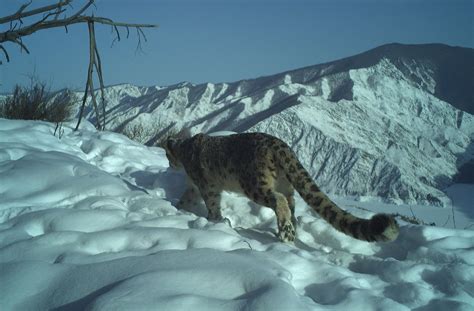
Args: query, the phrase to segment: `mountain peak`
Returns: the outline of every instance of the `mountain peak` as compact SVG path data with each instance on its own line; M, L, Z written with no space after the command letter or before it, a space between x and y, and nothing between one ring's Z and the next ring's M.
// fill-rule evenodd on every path
M435 43L427 44L412 44L390 43L353 56L321 64L306 67L279 74L278 76L290 75L297 83L310 83L318 80L325 76L348 72L353 70L375 66L383 59L387 59L409 78L413 79L415 83L419 80L413 73L420 66L429 66L432 71L431 75L436 84L433 95L459 109L474 115L474 93L471 91L474 87L474 49L470 48L458 47Z

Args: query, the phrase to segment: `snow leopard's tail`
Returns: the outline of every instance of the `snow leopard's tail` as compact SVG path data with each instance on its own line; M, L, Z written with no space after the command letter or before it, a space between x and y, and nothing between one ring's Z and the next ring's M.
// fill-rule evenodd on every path
M399 227L393 216L385 214L376 214L370 219L364 219L358 218L340 208L325 195L319 188L306 170L299 161L293 151L287 146L280 145L277 158L280 165L286 172L287 178L305 201L309 205L322 217L336 229L344 233L357 239L371 242L376 241L392 241L396 239L399 233Z

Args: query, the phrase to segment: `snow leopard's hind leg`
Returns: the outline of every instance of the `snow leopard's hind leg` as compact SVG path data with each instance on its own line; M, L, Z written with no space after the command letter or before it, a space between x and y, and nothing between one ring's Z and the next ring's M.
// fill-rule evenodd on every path
M295 228L296 228L296 224L295 209L295 202L294 195L292 194L286 196L286 201L287 199L288 204L291 214L291 221L294 227Z
M268 174L260 174L260 178L256 177L253 185L243 184L242 187L246 195L252 200L258 204L272 208L275 212L277 218L278 230L278 236L281 241L288 242L294 241L296 235L295 228L293 223L294 213L292 213L291 208L294 208L294 201L291 201L291 206L284 195L274 189L274 183L273 179L268 177Z

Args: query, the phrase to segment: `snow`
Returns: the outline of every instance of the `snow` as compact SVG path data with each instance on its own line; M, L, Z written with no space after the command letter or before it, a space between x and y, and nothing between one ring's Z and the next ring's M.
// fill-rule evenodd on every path
M73 124L66 124L62 139L53 136L54 125L45 122L0 120L0 305L3 310L201 310L471 310L474 304L474 233L469 226L474 220L469 200L473 185L455 185L447 190L454 203L454 209L387 204L347 197L333 197L341 206L360 217L368 217L381 210L411 216L411 210L422 220L438 210L437 226L412 225L401 220L401 233L393 243L368 243L355 240L335 230L309 209L298 196L296 202L298 240L290 244L280 243L276 237L276 222L272 210L261 207L236 194L225 193L222 202L223 213L227 220L219 223L208 222L203 204L196 206L194 212L176 210L174 206L184 187L184 174L169 169L163 149L146 147L116 133L98 132L86 121L78 132L72 131ZM455 215L456 229L452 220L442 224L453 211Z

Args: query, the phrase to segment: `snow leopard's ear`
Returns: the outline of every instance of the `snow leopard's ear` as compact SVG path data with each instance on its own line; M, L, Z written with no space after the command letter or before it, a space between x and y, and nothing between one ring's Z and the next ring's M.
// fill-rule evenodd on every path
M178 137L180 139L187 139L192 137L192 134L189 128L183 128L177 133L176 137Z

